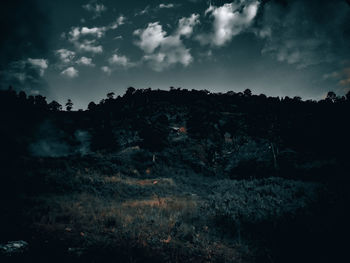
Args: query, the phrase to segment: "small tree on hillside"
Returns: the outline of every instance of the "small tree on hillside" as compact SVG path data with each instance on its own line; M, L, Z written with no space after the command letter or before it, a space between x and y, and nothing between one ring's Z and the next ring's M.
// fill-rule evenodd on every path
M337 96L336 96L335 92L331 91L330 90L327 94L326 99L326 101L330 102L334 102L335 101Z
M350 102L350 91L348 91L345 96L348 102L349 100Z
M252 95L252 91L249 89L245 89L247 90L244 90L243 94L247 97L253 96Z
M111 92L107 93L107 98L110 99L114 99L115 92L114 94L114 92Z
M56 101L52 101L52 102L48 104L49 110L54 111L61 111L62 109L62 105L60 104Z
M66 105L65 103L66 109L67 111L71 111L73 107L73 103L70 98L69 100L68 98Z
M90 111L95 109L96 107L96 103L92 102L91 101L88 105L88 110L90 110Z
M125 95L128 96L130 96L135 93L136 89L132 87L129 87L126 91Z

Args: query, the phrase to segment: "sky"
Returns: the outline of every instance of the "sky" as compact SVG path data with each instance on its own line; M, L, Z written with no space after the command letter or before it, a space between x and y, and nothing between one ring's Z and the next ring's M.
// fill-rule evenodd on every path
M169 0L150 1L138 0L126 1L104 0L2 0L0 6L0 23L2 34L0 41L0 89L7 89L10 84L17 90L23 90L28 94L42 94L49 99L64 103L68 98L73 100L75 109L85 108L90 101L100 102L109 91L121 96L130 85L137 88L167 89L171 86L189 89L206 89L212 92L242 91L248 88L255 94L263 93L270 96L300 96L305 99L321 99L331 90L342 96L350 90L350 0L237 0L233 1Z

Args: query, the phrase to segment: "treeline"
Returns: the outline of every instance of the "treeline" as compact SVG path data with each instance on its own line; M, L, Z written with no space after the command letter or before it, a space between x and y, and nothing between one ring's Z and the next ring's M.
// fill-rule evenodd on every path
M316 104L341 104L350 102L350 90L345 96L337 96L333 91L329 91L324 99L318 100L308 100L304 101L301 97L297 96L292 98L287 96L283 97L269 97L264 94L254 95L250 89L247 89L242 92L229 91L225 93L212 93L207 90L192 90L170 87L169 91L162 90L142 89L136 89L130 86L124 95L115 97L114 91L106 94L106 99L101 99L99 103L91 102L88 105L87 110L95 110L99 108L107 107L111 105L130 101L137 104L149 102L151 100L162 100L174 103L178 103L182 104L191 102L198 99L211 100L209 99L219 100L223 103L238 103L237 106L241 103L245 103L249 101L252 103L275 103L286 104L290 106L293 104L315 105ZM63 105L54 100L49 103L43 95L27 95L24 91L16 92L11 85L7 90L0 90L0 96L2 108L12 110L26 107L30 107L42 110L51 111L72 111L74 106L74 102L70 99ZM79 111L83 111L81 108Z
M206 147L207 160L214 160L216 155L222 152L228 140L237 148L252 138L268 141L274 155L274 163L275 167L294 156L282 156L281 151L287 149L291 152L302 153L305 158L334 160L346 164L349 145L350 124L349 126L350 91L344 96L338 96L333 92L328 92L326 98L318 101L312 100L303 101L300 97L268 97L264 94L255 95L248 89L243 92L212 93L206 90L189 90L171 87L169 91L146 89L137 89L130 87L123 96L117 96L112 92L97 104L93 102L89 103L87 110L73 111L73 102L69 99L64 107L55 101L49 103L42 95L28 96L23 92L16 93L13 89L0 91L1 121L4 127L1 131L0 137L3 142L15 155L19 152L26 151L25 147L34 137L38 126L45 120L50 120L55 124L55 128L65 133L65 138L73 144L75 143L74 133L78 130L88 131L91 136L91 151L114 151L124 147L138 145L152 152L161 151L172 144L169 136L174 128L184 127L189 139L198 141ZM10 156L7 151L4 158Z

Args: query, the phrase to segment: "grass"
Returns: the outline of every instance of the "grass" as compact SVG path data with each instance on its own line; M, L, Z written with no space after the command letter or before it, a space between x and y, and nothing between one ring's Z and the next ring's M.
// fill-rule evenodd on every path
M249 180L231 180L198 174L180 164L164 165L165 156L159 155L156 163L146 162L151 155L140 152L135 156L142 161L138 164L134 154L125 154L64 158L32 159L25 165L30 165L26 187L27 193L22 197L25 202L19 228L26 231L18 236L31 244L31 258L39 263L49 260L59 262L108 262L116 258L121 262L255 262L276 260L275 252L288 245L289 249L284 255L290 253L297 245L290 242L277 244L273 240L295 240L300 243L308 230L310 220L318 220L317 204L323 190L320 184L275 178L269 178ZM294 232L301 234L296 238L291 236ZM7 226L1 225L2 230Z
M215 260L230 261L235 258L236 262L240 262L241 254L238 246L219 237L213 239L210 227L205 224L209 223L206 218L200 218L201 208L203 201L197 197L187 196L176 196L160 197L156 195L150 198L138 200L128 200L124 201L108 199L85 193L71 196L56 196L45 200L45 205L50 209L33 223L34 231L45 233L45 235L59 237L74 246L66 249L79 251L80 246L90 249L101 246L118 248L122 242L130 247L140 249L156 257L165 258L172 262L181 262L191 254L194 262L211 262Z

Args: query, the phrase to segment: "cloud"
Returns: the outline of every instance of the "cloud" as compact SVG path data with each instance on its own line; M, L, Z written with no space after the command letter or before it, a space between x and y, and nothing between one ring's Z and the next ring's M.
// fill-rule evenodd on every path
M182 64L183 66L187 66L194 60L190 53L190 50L186 48L178 36L169 36L164 39L161 44L158 52L144 55L144 60L149 62L152 69L159 72L175 64Z
M170 3L168 4L160 4L159 7L161 9L165 8L166 9L173 8L174 6L174 4Z
M323 79L326 80L331 79L335 79L339 77L340 76L339 72L335 71L334 72L328 73L323 75Z
M1 30L0 45L0 89L7 89L10 84L17 90L25 90L31 94L34 90L41 90L41 92L48 88L46 81L40 76L40 70L27 61L27 57L47 57L49 54L49 43L52 33L50 19L45 9L44 5L40 4L35 0L13 0L9 1L2 1L0 11L0 26ZM28 83L20 80L19 76L24 77L20 79L28 79Z
M2 1L0 11L0 24L1 30L0 47L0 66L6 67L6 64L25 59L25 57L33 57L39 54L45 57L49 50L48 45L48 39L50 38L51 34L49 18L41 6L34 0L14 0L10 1Z
M123 15L120 15L116 20L116 21L110 24L107 28L108 29L113 29L113 30L118 28L119 26L124 24L126 19Z
M86 27L72 27L69 33L68 34L68 40L72 42L78 41L81 38L87 36L98 38L102 38L108 30L113 30L118 28L119 26L124 24L126 19L123 15L120 15L115 21L106 26L98 27L90 27L92 28Z
M145 52L143 60L149 64L154 71L161 71L175 64L181 64L187 67L193 60L189 49L186 48L181 39L182 36L187 37L191 36L193 32L193 27L199 23L198 19L200 15L194 14L187 18L182 18L179 20L178 27L173 35L167 36L167 33L163 29L159 22L151 23L148 24L147 28L135 30L133 34L139 38L135 43L137 46Z
M162 9L169 9L174 8L178 6L180 6L180 4L176 4L176 5L171 3L165 4L166 3L162 3L156 6L152 7L149 5L148 5L142 10L136 13L135 16L138 16L147 14L151 13L155 13L161 10Z
M69 37L69 41L74 42L78 41L81 37L86 36L90 36L98 38L101 38L105 33L107 29L106 27L95 27L91 28L85 27L73 27L69 33L68 32Z
M126 56L122 55L114 54L108 61L110 65L120 66L125 67L131 67L135 65L135 63L130 62L130 61Z
M140 40L136 42L137 46L139 46L144 52L148 53L152 53L161 43L164 40L166 33L159 24L159 22L154 22L156 23L149 23L146 29L139 29L135 31L134 30L134 35L139 36Z
M92 62L92 58L88 58L83 56L84 57L81 57L78 61L77 59L76 64L84 66L88 66L93 67L96 65L93 63Z
M77 70L73 67L70 67L61 72L61 76L62 75L68 78L75 78L79 76L79 71Z
M81 42L75 42L74 44L76 48L79 52L87 52L95 54L99 54L103 52L103 47L100 45L98 45L96 40L84 40Z
M74 45L76 50L80 52L89 52L95 54L99 54L103 52L103 47L96 40L100 39L105 36L107 31L117 29L119 26L124 24L126 19L122 14L116 20L107 26L97 27L72 27L68 34L62 34L62 37L65 38L67 37L69 42L70 42Z
M108 75L110 75L112 72L111 68L110 68L107 66L102 66L101 68L102 72L103 72Z
M241 1L243 0L231 3L227 3L220 7L218 7L211 5L209 7L205 12L205 15L210 14L210 16L214 18L213 25L213 32L208 34L202 34L197 37L201 44L205 45L209 44L213 46L222 46L226 44L231 41L233 37L241 33L251 26L252 23L257 14L258 10L260 4L259 1Z
M42 76L44 75L45 71L48 67L48 60L44 59L36 59L28 58L28 63L30 63L33 67L38 69L39 71L39 75Z
M61 61L62 62L66 64L70 63L74 60L76 53L73 51L72 51L65 49L58 49L60 50L56 50L55 53L60 59Z
M135 16L143 15L149 13L150 9L150 6L149 5L147 6L142 10L139 12L135 13Z
M91 2L87 4L82 6L84 9L90 12L94 13L93 19L100 17L103 12L107 11L107 7L101 3L93 3Z
M348 51L348 44L350 41L350 9L346 2L341 0L328 1L326 0L312 0L304 1L300 0L288 1L288 5L275 0L267 2L263 6L256 33L258 37L265 41L265 45L262 51L263 54L270 55L279 61L294 65L298 68L302 68L323 63L332 63L342 58Z
M350 67L348 68L346 68L343 70L341 79L339 81L339 85L343 86L344 87L350 88Z
M326 80L331 80L336 81L338 85L346 89L344 90L346 91L350 90L350 67L345 67L345 68L329 73L323 75L323 79Z
M179 20L178 30L177 34L180 35L186 36L187 37L191 36L193 32L193 28L198 24L199 24L199 15L197 14L192 14L189 18L184 17Z
M44 59L38 59L28 58L28 59L11 62L8 66L6 70L0 70L1 82L1 88L6 88L11 85L17 90L23 90L31 94L36 94L41 91L47 88L47 83L43 78L45 71L48 67L48 60Z
M73 27L69 33L68 34L68 41L69 41L74 45L76 50L80 52L88 52L96 54L102 53L103 51L103 47L97 43L97 40L93 38L100 38L104 35L106 31L106 27L95 27L91 28L85 27L79 28L81 27Z

